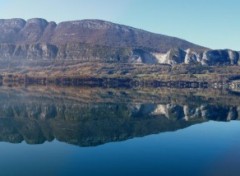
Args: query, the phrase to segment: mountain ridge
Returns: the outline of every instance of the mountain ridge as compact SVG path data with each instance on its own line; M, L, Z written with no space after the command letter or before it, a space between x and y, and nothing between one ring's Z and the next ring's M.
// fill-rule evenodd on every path
M240 65L240 56L239 52L228 49L222 50L212 50L202 46L197 45L182 39L154 33L128 26L114 23L102 20L92 19L66 21L58 23L45 20L41 18L34 18L27 20L18 18L12 19L0 19L0 48L0 59L17 59L34 60L38 59L57 60L70 60L89 61L134 63L157 64L167 64L171 65L182 64L195 64L199 63L202 65Z
M154 33L124 25L122 25L102 20L95 19L93 20L89 19L83 20L66 21L58 23L54 22L48 22L47 20L40 18L36 18L30 19L26 21L22 19L18 18L12 19L6 19L0 20L0 30L2 34L2 37L0 37L0 43L22 44L43 43L48 43L56 45L62 44L73 43L84 43L98 45L121 47L139 47L151 49L159 52L166 53L169 49L178 47L185 49L192 48L201 50L206 48L197 45L182 39Z

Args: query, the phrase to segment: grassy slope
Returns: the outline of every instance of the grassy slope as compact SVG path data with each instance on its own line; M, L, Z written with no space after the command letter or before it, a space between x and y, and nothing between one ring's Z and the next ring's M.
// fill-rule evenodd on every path
M1 61L0 68L0 74L5 75L9 74L13 74L22 76L26 75L32 77L45 77L49 79L53 79L63 77L78 77L113 78L127 78L144 80L177 81L181 80L184 81L206 81L210 83L221 82L226 83L232 76L240 75L240 71L239 66L217 66L209 67L211 66L189 65L179 65L173 66L156 64L158 65L134 64L115 63L87 62L82 62L74 60L70 61L61 61L59 60L54 62L50 61L32 61L28 62L18 61L13 61L10 63L7 61Z

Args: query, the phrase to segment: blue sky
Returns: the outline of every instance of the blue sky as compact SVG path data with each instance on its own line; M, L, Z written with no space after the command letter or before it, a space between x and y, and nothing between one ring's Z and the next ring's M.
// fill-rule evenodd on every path
M240 0L43 0L39 1L29 0L0 0L0 18L6 19L11 18L22 18L27 19L37 17L45 18L49 21L55 21L59 22L68 20L87 19L102 19L143 29L153 32L174 36L185 39L194 43L215 49L216 48L229 48L237 50L240 50Z

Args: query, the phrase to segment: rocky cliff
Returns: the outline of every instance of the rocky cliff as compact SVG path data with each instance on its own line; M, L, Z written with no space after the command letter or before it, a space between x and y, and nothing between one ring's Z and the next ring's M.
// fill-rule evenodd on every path
M159 55L155 55L158 61L158 63L165 63L173 65L178 64L194 64L198 63L202 65L207 65L211 66L218 65L240 65L239 61L240 57L239 52L228 49L220 50L206 50L202 52L197 52L191 49L183 50L179 48L175 49L173 49L169 50L166 54Z
M192 64L199 63L202 65L239 65L239 52L230 50L211 50L191 43L184 40L159 34L156 34L142 30L101 20L86 20L62 22L58 24L54 22L49 22L43 19L35 18L26 21L22 19L16 19L0 20L0 59L17 59L32 60L41 59L52 60L50 59L67 60L94 61L109 62L139 63L156 64L168 64L172 65L179 64Z
M167 53L161 53L151 52L145 49L141 49L122 47L117 48L108 46L95 46L87 44L81 43L71 43L57 46L52 44L42 43L38 43L34 44L0 44L0 59L9 59L40 60L70 60L89 61L112 62L134 63L157 64L167 64L171 65L182 64L197 64L213 66L216 65L240 65L240 56L239 52L227 49L223 50L208 50L201 52L196 52L190 49L184 50L178 48L174 48L170 49Z
M0 20L0 33L1 31L0 43L23 44L48 43L56 45L62 45L72 43L85 43L95 45L107 46L116 47L126 47L147 48L151 50L155 50L161 52L166 52L170 49L174 47L180 47L184 49L190 48L197 49L204 49L202 47L180 39L163 35L151 33L146 31L126 26L104 21L100 20L86 20L74 21L62 22L58 24L54 22L49 22L43 19L35 18L26 21L22 19L18 19Z

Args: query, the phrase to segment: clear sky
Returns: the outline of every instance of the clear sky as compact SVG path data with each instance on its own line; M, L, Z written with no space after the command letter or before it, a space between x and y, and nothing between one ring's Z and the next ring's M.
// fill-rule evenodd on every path
M192 42L198 44L215 49L216 48L229 48L237 50L240 50L240 0L38 0L0 0L0 18L6 19L11 18L22 18L27 19L37 17L45 18L49 21L54 21L59 22L68 20L89 19L101 19L113 22L132 26L138 28L144 29L152 32L164 34L181 38Z

